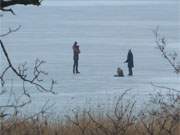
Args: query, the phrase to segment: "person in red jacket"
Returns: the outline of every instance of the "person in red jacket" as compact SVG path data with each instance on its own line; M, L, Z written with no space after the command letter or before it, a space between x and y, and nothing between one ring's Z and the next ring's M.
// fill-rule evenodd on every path
M79 46L77 42L78 41L75 41L72 47L73 51L73 58L74 62L73 67L73 74L76 74L74 73L79 74L80 73L78 69L78 63L80 51Z

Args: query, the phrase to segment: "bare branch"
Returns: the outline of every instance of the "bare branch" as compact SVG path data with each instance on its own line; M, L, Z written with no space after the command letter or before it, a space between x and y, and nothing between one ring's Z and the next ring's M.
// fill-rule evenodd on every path
M0 0L0 10L7 12L11 12L14 16L15 14L14 12L11 8L7 9L7 7L15 5L34 5L39 6L43 0Z
M176 52L172 54L169 56L168 55L165 49L166 49L167 43L166 38L160 35L159 30L159 26L156 26L158 27L154 30L153 31L155 38L155 42L157 46L158 50L159 49L163 56L169 63L173 68L176 73L180 73L180 66L176 65L176 62L175 61L177 57L177 53Z
M7 66L4 70L0 76L1 84L1 86L4 86L5 83L4 78L5 73L10 69L10 66Z
M180 93L180 90L178 90L176 89L163 86L160 86L153 83L151 83L151 85L158 88L165 89L171 91L177 92Z
M0 0L0 8L3 9L6 7L7 7L20 4L21 5L34 5L39 6L41 4L42 0Z
M22 26L20 24L18 27L13 29L11 28L9 28L9 31L4 34L0 35L0 37L4 37L10 34L18 31Z
M4 9L0 9L5 12L10 12L14 15L16 15L14 11L10 8L11 9L6 9L2 8Z
M37 60L34 67L34 75L33 79L27 79L27 76L23 73L25 73L26 69L25 70L23 65L22 67L23 67L22 71L19 66L18 70L13 66L4 45L3 46L3 42L0 40L1 47L8 63L8 68L5 68L7 69L3 72L3 76L1 76L1 80L3 81L3 79L2 78L7 70L10 69L23 81L29 83L33 85L40 91L50 92L54 94L56 93L53 91L53 87L56 82L57 81L52 80L51 83L50 88L46 88L40 84L39 83L39 82L43 81L39 79L39 76L42 74L46 75L46 73L40 70L39 69L40 65L45 62L43 61L41 61Z

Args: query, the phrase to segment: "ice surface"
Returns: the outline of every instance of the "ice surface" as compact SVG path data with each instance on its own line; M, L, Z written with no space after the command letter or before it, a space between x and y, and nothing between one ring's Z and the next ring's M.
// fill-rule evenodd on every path
M147 99L148 94L154 92L154 88L151 86L151 82L164 86L180 89L180 78L173 71L171 67L155 47L154 39L152 31L159 24L161 31L168 40L168 48L180 52L180 25L179 2L175 0L173 1L135 1L104 1L59 1L55 3L51 2L44 3L42 7L28 7L16 6L14 9L17 15L13 16L7 13L1 19L1 33L6 32L9 26L14 27L21 24L23 29L2 39L14 64L17 65L26 61L31 65L36 57L48 61L44 67L49 73L50 77L56 79L58 83L55 88L57 95L33 93L34 102L28 108L29 112L37 110L49 98L51 103L55 103L55 111L63 114L68 113L75 108L88 108L95 107L101 109L107 109L124 90L131 88L130 96L136 96L139 104L143 102ZM81 51L79 65L81 74L77 75L72 75L72 45L75 40L79 42ZM135 68L133 77L127 77L127 65L123 64L126 58L127 52L130 47L134 55ZM122 78L114 78L113 76L116 72L118 66L122 67L126 76ZM15 80L14 89L18 89L19 83ZM12 74L6 78L12 78ZM2 55L2 64L4 64ZM6 97L0 100L4 101Z

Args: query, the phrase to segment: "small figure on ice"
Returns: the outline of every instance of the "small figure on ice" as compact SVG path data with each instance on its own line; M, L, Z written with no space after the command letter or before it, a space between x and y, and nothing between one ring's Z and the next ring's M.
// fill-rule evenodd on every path
M80 73L78 69L78 63L80 51L79 46L77 42L78 41L75 41L72 47L73 51L73 58L74 62L73 67L73 74L76 74L74 73L79 74Z
M134 67L133 56L131 49L129 49L127 57L127 60L123 63L128 63L129 74L127 75L132 76L133 76L133 73L132 68Z
M119 66L117 69L117 74L113 76L116 77L124 77L124 75L123 71Z

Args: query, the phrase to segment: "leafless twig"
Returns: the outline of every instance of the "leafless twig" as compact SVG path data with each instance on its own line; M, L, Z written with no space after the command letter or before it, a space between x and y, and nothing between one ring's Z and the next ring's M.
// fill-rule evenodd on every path
M6 72L10 69L23 81L31 84L35 86L36 86L36 87L39 91L43 91L50 92L54 94L56 93L53 91L53 87L56 82L53 79L51 82L50 88L46 88L40 84L38 83L42 81L44 81L39 79L39 78L41 74L46 75L47 75L46 73L38 69L40 68L38 67L42 66L40 65L44 63L44 61L41 61L37 59L35 63L34 70L34 77L31 79L27 79L27 76L23 73L25 73L24 65L22 69L22 71L19 67L18 71L13 65L9 57L4 45L2 41L0 40L1 47L8 63L8 67L5 69L1 77L2 82L3 81L2 85L4 83L3 78L3 77L5 73Z
M4 34L0 35L0 37L4 37L10 34L18 31L22 26L20 24L18 27L13 29L11 28L9 28L8 32L7 32Z
M157 26L158 27L154 30L153 31L155 38L155 42L157 46L158 50L159 49L163 56L169 63L173 68L176 73L180 73L180 66L176 64L177 54L176 52L173 53L169 56L166 50L167 45L167 41L165 37L161 36L161 34L159 32L159 27Z

